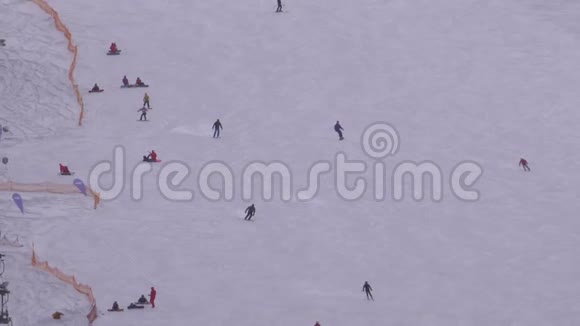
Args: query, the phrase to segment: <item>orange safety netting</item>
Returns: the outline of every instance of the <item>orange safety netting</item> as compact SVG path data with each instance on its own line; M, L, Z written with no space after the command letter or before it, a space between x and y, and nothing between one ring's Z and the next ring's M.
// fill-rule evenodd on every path
M70 66L69 71L68 77L71 83L76 94L78 104L80 105L80 114L78 122L78 126L82 126L82 122L84 117L84 104L83 99L74 78L74 71L75 71L78 53L78 49L76 45L74 45L72 39L72 35L66 26L61 20L57 11L49 5L46 1L42 0L31 0L36 4L53 18L56 28L64 34L68 41L68 50L73 53L73 60Z
M29 184L16 183L9 181L7 182L0 182L0 191L38 192L44 192L56 194L81 194L81 192L75 185L71 184L42 183ZM100 202L100 194L92 191L89 187L87 190L87 195L92 196L94 203L94 208L95 210Z
M19 247L23 247L22 243L21 245L18 235L15 239L16 240L10 240L5 236L7 235L3 235L0 239L0 246Z
M40 269L56 277L60 280L72 286L80 293L85 295L88 299L91 305L91 309L87 316L90 325L97 317L97 310L96 301L93 293L91 287L77 282L74 276L68 275L64 273L55 267L51 267L46 261L39 261L37 257L33 245L32 254L32 266Z

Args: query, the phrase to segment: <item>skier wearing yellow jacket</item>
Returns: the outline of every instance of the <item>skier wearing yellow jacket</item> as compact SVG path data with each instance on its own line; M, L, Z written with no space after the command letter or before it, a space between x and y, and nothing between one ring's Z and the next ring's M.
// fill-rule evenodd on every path
M150 107L149 100L149 96L146 92L143 99L144 103L143 106L144 108L146 104L149 109Z

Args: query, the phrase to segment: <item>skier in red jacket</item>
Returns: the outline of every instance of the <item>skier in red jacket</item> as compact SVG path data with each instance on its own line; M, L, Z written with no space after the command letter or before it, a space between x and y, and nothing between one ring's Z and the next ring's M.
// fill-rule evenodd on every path
M112 53L116 53L118 51L116 43L113 42L110 47L110 52Z
M530 171L530 168L529 168L527 160L526 160L523 158L521 158L519 162L519 166L523 166L521 167L525 170L523 171Z
M152 306L153 309L155 306L156 291L154 287L151 287L151 291L149 296L150 298L150 302Z

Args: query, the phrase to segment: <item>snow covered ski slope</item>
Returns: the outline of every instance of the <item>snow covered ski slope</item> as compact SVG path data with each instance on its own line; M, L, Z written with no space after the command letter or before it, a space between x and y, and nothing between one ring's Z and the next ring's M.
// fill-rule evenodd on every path
M92 287L100 311L94 325L263 325L380 326L547 325L570 326L579 324L580 267L577 261L580 229L576 162L580 161L578 122L580 51L579 6L567 1L511 0L439 0L284 1L284 13L275 13L276 1L87 1L49 0L69 28L80 53L75 74L87 109L82 127L76 127L79 108L67 77L71 57L63 35L55 30L50 17L30 3L0 0L0 29L7 46L0 48L0 123L16 131L10 141L0 140L0 156L9 156L9 176L14 182L70 184L77 177L88 183L90 170L103 160L122 162L112 154L121 145L124 174L114 178L124 184L121 194L94 209L92 200L76 194L21 193L27 209L23 215L11 201L11 192L0 192L1 231L19 236L25 248L5 250L10 259L5 276L14 288L10 312L17 325L49 325L51 312L66 309L63 324L82 325L89 306L84 297L28 264L32 242L41 257ZM263 199L259 185L250 200L243 199L243 172L250 163L275 161L287 166L291 174L291 198L283 201L279 178L271 200ZM422 200L413 200L410 179L404 179L404 199L397 201L396 168L405 162L429 162L441 172L442 199L433 201L428 190ZM213 201L205 197L197 177L209 161L227 164L234 178L232 199ZM361 145L367 127L377 122L387 122L398 134L398 147L387 158L371 158ZM461 200L453 190L453 171L463 161L475 162L484 172L471 188L479 193L478 201ZM195 195L189 202L166 198L167 190L157 183L171 162L187 165L191 172L178 189L191 189ZM335 159L339 154L365 164L367 171L346 177L346 188L353 189L358 176L366 181L367 189L361 198L347 200ZM309 167L324 161L331 162L331 172L321 175L314 197L301 201L296 193L309 186ZM155 308L107 312L115 300L124 308L154 286L158 293ZM151 149L162 159L137 183L130 175ZM379 163L385 168L383 197L376 200L374 168ZM151 97L147 123L138 122L145 92ZM132 84L139 76L149 88L120 88L124 74ZM219 139L212 139L211 126L217 118L224 126ZM57 176L58 163L68 164L75 177ZM244 221L244 211L253 202L257 208L251 224ZM366 280L373 288L374 301L367 301L361 289ZM340 142L332 127L339 120L346 139ZM115 41L122 54L106 56L110 43ZM517 165L521 157L529 160L531 172L524 172ZM110 174L100 179L103 189L114 184ZM96 82L105 92L87 93ZM210 180L213 187L220 187L220 178ZM141 188L141 199L132 197Z

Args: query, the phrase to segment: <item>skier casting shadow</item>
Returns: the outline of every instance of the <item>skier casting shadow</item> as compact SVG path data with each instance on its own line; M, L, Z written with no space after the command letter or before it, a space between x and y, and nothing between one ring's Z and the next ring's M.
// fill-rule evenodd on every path
M374 299L371 293L373 289L367 281L366 280L363 286L362 291L364 291L366 295L367 299L367 300L372 299L374 302Z
M527 159L526 161L524 158L521 158L519 162L519 166L522 166L523 170L527 172L531 170L528 165Z
M251 219L255 214L256 209L255 208L254 204L250 205L252 206L247 207L245 211L246 215L244 219L244 220L251 221Z
M340 121L337 121L334 127L334 130L338 133L339 137L339 140L343 140L344 139L343 136L342 131L343 129L339 122Z
M214 123L212 127L212 128L214 131L213 138L219 138L221 128L222 130L223 128L223 127L219 119L217 119Z

